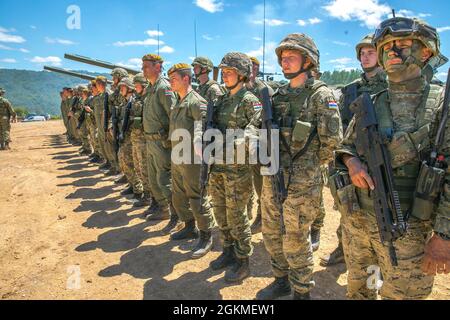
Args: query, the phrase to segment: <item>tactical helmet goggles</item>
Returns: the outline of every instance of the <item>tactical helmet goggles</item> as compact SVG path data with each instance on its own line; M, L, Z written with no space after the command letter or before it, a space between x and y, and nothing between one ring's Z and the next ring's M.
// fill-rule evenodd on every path
M378 43L385 35L390 34L395 37L399 37L408 36L414 33L418 33L428 38L435 39L437 38L436 33L437 35L436 29L430 26L423 24L416 20L402 17L397 17L399 18L394 18L383 21L377 28L375 31L373 41L374 44Z

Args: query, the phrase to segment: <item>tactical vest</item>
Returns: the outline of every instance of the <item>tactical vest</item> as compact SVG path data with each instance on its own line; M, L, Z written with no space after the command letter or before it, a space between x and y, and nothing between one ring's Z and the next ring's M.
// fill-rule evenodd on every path
M427 158L431 149L432 138L435 133L435 128L431 127L436 121L438 103L443 90L442 86L435 84L427 84L424 89L423 97L416 111L414 128L396 130L390 105L391 101L387 90L380 93L374 96L374 102L380 131L384 137L390 154L394 177L394 181L395 187L399 195L401 206L404 213L410 210L413 201L416 184L420 168L421 162ZM361 208L368 211L373 212L373 200L371 197L370 191L356 188Z
M280 88L276 92L273 97L274 101L274 122L280 127L280 156L281 162L284 167L288 167L291 161L290 156L295 156L305 145L306 139L318 125L314 115L314 110L308 110L309 100L314 93L322 87L327 86L324 82L315 80L310 82L312 83L307 82L304 88L298 88L294 94L288 91L288 85ZM296 125L299 121L310 124L309 133L307 128L296 130ZM301 131L304 136L295 138L295 131ZM319 142L316 136L313 140L318 149ZM303 143L297 141L303 140Z

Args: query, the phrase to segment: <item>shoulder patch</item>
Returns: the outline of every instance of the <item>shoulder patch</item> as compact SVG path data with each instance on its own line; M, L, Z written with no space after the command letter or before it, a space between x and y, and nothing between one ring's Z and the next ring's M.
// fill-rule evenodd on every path
M257 101L259 102L253 102L253 105L254 111L260 111L262 109L262 105L261 102Z
M167 96L171 96L173 93L173 91L169 89L165 89L165 95Z
M336 101L332 99L329 99L328 104L328 108L333 110L337 110L338 109L338 105Z

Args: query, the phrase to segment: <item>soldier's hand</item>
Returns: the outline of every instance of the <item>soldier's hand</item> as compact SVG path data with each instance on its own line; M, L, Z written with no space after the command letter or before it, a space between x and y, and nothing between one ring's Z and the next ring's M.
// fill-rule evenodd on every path
M450 241L442 239L442 238L435 234L432 237L425 247L425 254L422 265L422 271L428 275L445 274L450 274Z
M375 188L374 183L372 179L368 173L366 168L365 168L360 160L356 157L348 156L344 158L344 162L347 167L349 171L349 174L353 184L357 187L363 189L369 189L374 190Z
M92 110L89 106L85 106L85 111L89 113L93 112L92 111Z

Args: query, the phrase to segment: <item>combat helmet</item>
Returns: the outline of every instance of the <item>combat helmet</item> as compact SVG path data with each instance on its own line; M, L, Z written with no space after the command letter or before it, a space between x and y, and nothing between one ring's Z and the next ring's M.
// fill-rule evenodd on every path
M281 67L281 55L284 50L295 50L299 51L310 59L312 64L309 69L319 66L320 53L317 47L312 38L304 34L294 33L295 34L290 34L283 39L278 46L275 51L278 58L278 61Z
M374 44L373 43L373 38L374 34L372 33L371 33L367 35L355 46L357 60L361 61L360 56L360 52L363 47L370 47L375 48Z
M148 86L149 82L148 81L143 74L144 73L137 73L133 78L133 82L134 84L138 83L144 86L144 87Z
M118 85L119 89L121 86L125 86L130 90L135 90L135 86L134 85L133 80L128 77L124 77L119 83Z
M192 67L194 67L197 65L198 65L202 68L207 70L207 72L209 72L213 70L214 66L212 62L209 58L205 57L198 57L194 59L192 63Z
M378 59L379 64L382 65L383 47L388 42L401 39L411 39L420 41L424 46L431 50L433 57L440 55L440 41L438 33L436 29L428 24L424 21L416 18L396 17L383 21L377 28L374 34L373 43L377 49Z
M221 69L225 68L229 68L233 69L237 71L239 75L243 76L244 78L249 79L252 73L252 62L246 54L238 52L230 52L225 55L222 60L219 66Z
M112 70L111 75L120 79L125 78L123 77L128 77L128 73L125 69L121 68L116 68Z

